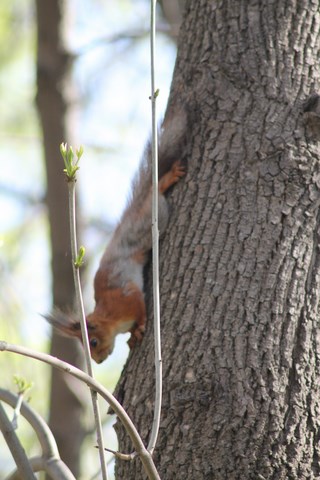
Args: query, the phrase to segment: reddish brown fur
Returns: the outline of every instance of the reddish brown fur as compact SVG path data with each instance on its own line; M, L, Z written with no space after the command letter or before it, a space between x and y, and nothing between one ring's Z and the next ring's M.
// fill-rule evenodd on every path
M172 186L179 181L181 177L185 176L185 168L182 166L180 161L176 161L172 166L171 170L164 174L159 181L159 192L163 194L164 193Z
M93 339L98 342L95 348L91 348L91 355L98 364L105 359L113 350L115 337L119 333L124 333L128 331L132 334L128 345L132 348L136 341L141 341L144 332L146 317L145 304L142 292L133 284L127 285L129 293L127 294L120 288L109 289L103 291L93 313L87 316L87 321L90 343Z
M95 361L99 363L105 359L112 351L116 334L127 331L131 332L131 336L128 342L131 349L137 341L141 341L145 330L146 314L145 304L143 294L132 281L125 286L125 292L123 288L116 288L112 289L108 288L109 279L107 274L104 270L99 269L96 275L94 284L96 305L94 312L87 317L87 320L90 342L97 341L97 346L91 349L91 354ZM159 184L159 191L161 195L168 190L171 186L178 182L181 177L185 175L185 169L178 160L172 166L171 170L161 177ZM145 259L144 252L136 252L131 259L143 266Z

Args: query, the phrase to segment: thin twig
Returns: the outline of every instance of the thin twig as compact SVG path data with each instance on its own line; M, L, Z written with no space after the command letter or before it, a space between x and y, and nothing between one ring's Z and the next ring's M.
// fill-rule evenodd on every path
M33 383L28 381L23 377L18 375L14 375L14 381L17 387L18 391L17 399L15 407L12 421L12 425L14 429L18 429L18 420L20 413L20 412L24 397L27 391L31 389L33 385Z
M45 472L50 479L51 480L76 480L72 473L60 458L48 459L41 457L33 457L28 460L34 472ZM6 478L6 480L25 480L25 475L21 476L17 470L10 473Z
M16 464L21 478L28 480L37 480L30 465L28 459L24 450L15 432L11 422L10 422L2 405L0 401L0 428Z
M118 451L113 450L108 448L105 448L105 451L111 453L119 459L126 461L130 461L134 459L137 455L136 451L130 454L125 454Z
M38 352L28 348L8 343L4 341L0 341L0 351L6 351L15 353L39 360L71 375L85 383L93 390L103 397L108 403L112 409L119 418L131 439L134 447L141 460L149 479L152 480L161 480L155 466L151 455L144 445L135 427L130 418L119 402L115 398L114 396L97 381L82 370L75 367L68 363L44 353Z
M34 431L39 442L42 452L42 457L28 458L31 467L34 472L45 471L52 480L76 480L75 478L67 466L60 460L58 449L52 433L48 426L40 415L31 408L30 405L23 401L21 405L21 414L26 420ZM18 396L7 390L0 388L0 400L15 408L18 398ZM25 477L24 475L25 471L23 469L23 473L22 478L18 470L17 469L7 477L7 480L20 480Z
M76 213L75 190L76 177L75 176L68 181L69 197L69 216L71 241L72 257L73 271L77 303L79 313L83 344L84 348L86 365L87 371L90 377L94 378L91 359L89 341L86 322L82 293L79 270L79 266L76 266L76 259L78 255L76 228ZM97 434L97 441L99 448L99 453L102 475L103 480L108 480L108 474L105 460L103 436L101 421L101 417L99 409L98 401L96 392L91 390L91 396L94 416Z
M12 425L14 429L17 429L18 427L18 419L20 415L20 411L23 399L23 393L19 393L18 396L16 406L15 405L12 421Z
M151 28L150 39L151 61L151 99L152 121L152 250L153 272L153 294L154 316L154 332L155 354L155 365L156 387L154 413L151 433L148 446L148 450L152 454L155 447L159 430L162 398L162 369L161 346L160 317L159 271L159 241L158 218L158 161L157 138L156 109L156 100L158 93L155 88L155 41L156 7L156 0L151 0Z

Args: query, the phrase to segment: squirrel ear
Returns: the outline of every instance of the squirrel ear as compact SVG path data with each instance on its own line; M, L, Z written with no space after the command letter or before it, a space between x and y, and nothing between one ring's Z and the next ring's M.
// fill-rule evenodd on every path
M48 322L51 326L55 328L64 336L81 338L81 331L80 322L73 320L71 316L63 312L58 309L54 309L52 313L48 314L42 315Z
M91 332L95 330L96 329L95 325L94 325L89 321L88 320L86 321L87 327L88 332ZM80 329L82 328L80 327L79 327Z

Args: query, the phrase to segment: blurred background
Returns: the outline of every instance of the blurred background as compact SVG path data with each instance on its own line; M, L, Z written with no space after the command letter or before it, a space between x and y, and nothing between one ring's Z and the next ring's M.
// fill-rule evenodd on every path
M67 100L66 117L67 138L61 138L56 145L56 162L61 170L61 185L67 190L62 171L63 164L59 151L59 143L71 138L74 148L83 145L84 151L80 166L77 185L79 235L87 253L82 279L86 311L93 308L93 277L103 251L125 204L131 180L151 131L149 28L150 2L146 0L67 0L63 4L61 23L58 30L59 40L68 57L68 72L61 87ZM1 0L0 5L0 286L0 339L46 352L50 351L51 329L40 315L51 310L53 304L52 239L47 206L48 173L43 142L43 117L39 117L36 104L37 86L37 60L39 69L37 26L37 9L35 0ZM157 106L159 120L165 109L176 55L176 42L181 16L181 2L169 0L158 5L156 77L156 85L160 90ZM31 406L47 419L49 418L50 368L34 361L8 353L0 353L0 387L15 391L13 376L17 374L34 383L29 395ZM95 367L95 375L108 389L113 390L127 356L127 335L118 337L114 354L103 364ZM91 418L89 413L87 435L82 447L82 479L94 478L98 468L98 456L90 432ZM0 478L4 478L15 467L10 454L0 434ZM19 430L25 449L34 456L39 450L35 437L22 421ZM106 423L106 443L109 448L117 448L111 420ZM41 28L45 33L55 19L47 15ZM50 134L50 108L46 111ZM69 207L67 203L62 208L64 216ZM107 409L104 404L102 408L104 421ZM113 472L111 458L109 471ZM70 258L66 255L65 261L70 263Z

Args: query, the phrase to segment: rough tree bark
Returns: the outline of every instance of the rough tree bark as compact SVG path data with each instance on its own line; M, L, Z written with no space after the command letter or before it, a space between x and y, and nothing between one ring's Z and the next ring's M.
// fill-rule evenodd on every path
M159 440L154 457L162 479L289 479L296 480L320 478L320 410L319 353L320 235L319 212L320 195L319 128L310 129L306 123L309 117L319 119L312 111L317 102L307 104L308 113L303 114L305 100L319 87L319 4L311 0L242 0L236 1L188 0L181 28L177 60L170 99L188 103L195 116L189 132L187 177L174 188L171 198L172 212L170 224L161 245L161 293L164 388L162 416ZM148 328L141 347L133 350L117 389L117 395L134 420L146 441L151 427L154 396L153 351L151 301ZM137 459L132 464L117 461L116 477L129 479L146 478ZM118 424L120 451L131 451L131 444Z
M52 261L52 279L53 305L64 310L72 307L74 287L71 258L68 213L68 189L63 177L63 162L60 156L59 147L62 141L67 141L69 137L66 124L66 116L68 105L68 100L64 86L68 78L69 66L69 58L63 47L62 38L62 23L64 8L64 2L55 0L36 0L37 14L38 44L37 67L37 101L44 141L44 154L47 177L47 202L49 219ZM78 478L80 467L80 447L85 434L82 420L85 408L82 400L81 387L70 382L70 378L63 373L53 368L51 385L49 426L52 430L58 445L61 457ZM51 354L67 361L80 368L84 367L82 351L79 342L59 336L53 331L51 347Z

